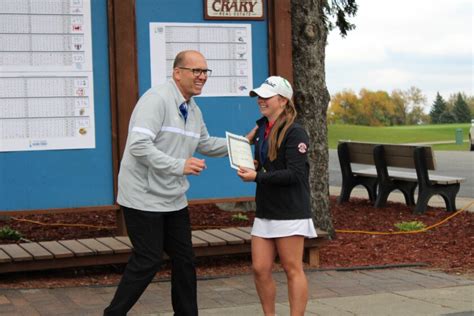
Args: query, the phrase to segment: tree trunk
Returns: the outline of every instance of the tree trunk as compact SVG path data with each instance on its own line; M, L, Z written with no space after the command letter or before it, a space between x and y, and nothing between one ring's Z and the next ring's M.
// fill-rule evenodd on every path
M329 232L332 237L334 233L329 206L329 182L328 163L327 120L326 115L330 98L325 81L325 49L327 41L328 29L324 21L323 0L291 0L292 45L295 100L296 107L298 111L298 120L307 130L310 138L309 155L311 168L310 172L311 202L313 216L316 226Z

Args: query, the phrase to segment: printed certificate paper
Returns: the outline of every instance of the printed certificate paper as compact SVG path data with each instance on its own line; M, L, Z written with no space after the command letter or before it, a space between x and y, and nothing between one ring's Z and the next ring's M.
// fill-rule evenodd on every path
M239 169L239 167L245 167L250 169L255 170L253 157L250 144L247 138L245 137L226 132L226 137L228 149L228 154L231 167L235 169Z

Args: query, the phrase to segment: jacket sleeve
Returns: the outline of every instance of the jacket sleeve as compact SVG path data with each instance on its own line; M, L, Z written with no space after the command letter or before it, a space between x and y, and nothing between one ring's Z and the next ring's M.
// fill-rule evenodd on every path
M227 147L227 143L225 138L215 137L211 137L209 134L200 110L199 109L199 114L201 117L201 124L200 137L197 149L199 153L207 156L216 157L224 157L228 155Z
M137 105L129 127L128 146L130 154L136 158L141 163L164 174L179 176L183 175L184 169L185 159L179 159L172 157L157 149L154 145L154 140L160 131L165 114L165 107L162 100L156 95L150 94L143 97Z
M260 184L290 185L304 179L307 175L307 173L309 138L304 129L302 127L291 129L285 137L286 138L282 143L285 147L283 153L279 149L278 155L285 155L283 160L285 165L283 169L268 171L260 170L257 174L255 181Z

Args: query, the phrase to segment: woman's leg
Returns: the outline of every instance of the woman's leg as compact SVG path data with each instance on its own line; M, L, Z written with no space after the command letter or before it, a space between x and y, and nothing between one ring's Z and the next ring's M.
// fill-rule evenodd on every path
M272 277L272 270L274 261L276 254L274 239L269 239L253 236L252 237L251 247L252 249L252 264L255 284L265 316L271 316L275 315L275 302L276 288L275 283Z
M289 236L275 239L276 246L280 261L287 276L288 286L288 293L290 305L290 316L302 316L304 315L308 298L308 289L307 280L303 268L304 236Z

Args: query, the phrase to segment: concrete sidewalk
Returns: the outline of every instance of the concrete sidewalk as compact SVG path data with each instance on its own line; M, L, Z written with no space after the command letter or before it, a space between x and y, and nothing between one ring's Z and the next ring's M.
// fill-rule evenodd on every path
M412 268L393 269L338 271L307 271L310 290L310 298L305 315L365 315L466 315L474 315L474 280L427 270ZM0 315L101 315L103 309L111 300L116 287L78 287L76 288L8 290L0 290ZM251 274L198 281L198 292L200 315L217 316L246 316L263 315L255 289ZM170 282L155 282L149 286L129 315L173 315L170 303ZM277 297L277 315L289 315L289 308L286 290L286 278L284 273L280 272L274 274L278 286Z

